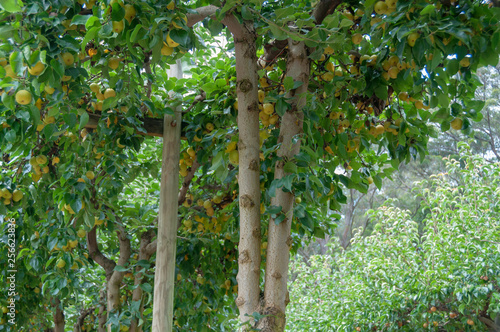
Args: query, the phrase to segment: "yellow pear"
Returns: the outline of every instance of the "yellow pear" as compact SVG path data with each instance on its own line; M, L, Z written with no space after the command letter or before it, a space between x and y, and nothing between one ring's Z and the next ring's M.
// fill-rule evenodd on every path
M168 33L166 37L166 42L168 46L173 48L179 46L179 43L178 43L171 39L170 35Z
M125 18L130 24L132 20L133 20L136 15L136 10L134 6L129 4L128 4L124 6L125 10Z
M30 92L26 90L20 90L16 93L15 98L16 102L22 105L26 105L30 103L32 100L32 96Z
M173 54L173 50L174 50L173 48L164 43L164 44L161 50L161 54L164 56L168 56L172 54Z
M121 21L113 21L112 24L112 28L113 32L118 33L122 32L124 27L124 25L123 20Z
M116 93L114 89L110 88L109 88L105 90L104 94L104 98L106 99L111 98L116 96Z
M62 54L62 59L65 64L65 65L69 66L73 65L74 61L74 57L71 53L67 52L66 52Z
M28 70L28 71L31 75L36 76L40 75L44 70L45 69L45 65L40 62L37 62L33 67L29 67Z
M120 63L120 59L115 57L111 58L110 58L108 62L108 65L111 69L116 70L118 68Z

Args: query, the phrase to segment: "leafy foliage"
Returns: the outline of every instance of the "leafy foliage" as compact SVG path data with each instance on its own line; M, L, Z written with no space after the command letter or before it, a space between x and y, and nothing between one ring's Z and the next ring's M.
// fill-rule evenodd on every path
M29 308L34 301L50 305L53 297L60 299L71 325L83 309L94 309L85 327L96 326L102 301L98 299L108 273L97 266L96 257L89 257L89 233L96 232L99 251L115 263L123 251L119 233L125 233L134 254L113 271L126 273L118 308L109 316L114 330L128 328L133 320L149 323L154 256L144 260L137 259L142 234L156 226L154 217L158 210L160 143L144 134L162 134L150 129L180 104L186 112L181 123L183 136L179 185L190 187L180 200L180 214L175 317L177 330L220 330L235 317L238 227L238 136L234 41L219 20L227 13L254 23L258 36L256 54L261 57L259 74L261 166L262 255L265 255L268 221L273 217L279 224L286 216L269 203L278 187L302 199L295 201L292 250L297 250L302 236L331 234L334 225L325 217L346 201L345 188L366 192L371 179L378 186L403 162L426 155L428 138L434 134L427 123L434 122L447 131L452 120L461 120L460 130L468 131L470 121L480 120L482 103L473 99L478 82L473 72L482 65L497 63L499 50L498 8L488 8L488 2L464 0L444 5L400 0L390 12L378 13L375 1L347 2L319 23L310 14L315 10L310 1L226 1L219 11L193 28L187 26L187 18L199 6L222 4L217 1L136 1L8 0L0 2L0 96L0 145L2 153L0 185L3 201L0 205L1 221L15 217L20 281L30 286L20 290L18 325L41 330L51 323L48 315ZM266 59L269 43L288 39L307 43L311 67L303 132L295 138L303 143L299 154L285 164L286 178L274 180L274 166L282 159L276 152L280 146L281 117L290 107L289 93L304 83L296 82L287 74L286 47L275 57ZM183 62L186 77L178 80L167 75L166 69L179 59ZM131 301L131 295L139 286L144 292L141 302ZM133 274L143 273L146 277L136 283ZM2 251L0 262L7 261Z
M500 165L487 163L483 158L472 155L463 144L460 159L447 161L447 173L436 174L429 180L423 181L415 192L423 198L423 209L429 210L422 233L407 211L386 205L370 213L370 217L376 222L375 229L369 237L355 236L350 251L341 251L334 245L330 254L311 258L309 266L298 260L293 263L292 272L294 279L291 286L291 303L289 307L289 329L307 331L351 330L368 331L419 331L430 330L451 331L464 330L487 331L489 326L500 313L499 226L500 218L498 180L500 172ZM453 181L453 177L461 179L464 183L458 184Z

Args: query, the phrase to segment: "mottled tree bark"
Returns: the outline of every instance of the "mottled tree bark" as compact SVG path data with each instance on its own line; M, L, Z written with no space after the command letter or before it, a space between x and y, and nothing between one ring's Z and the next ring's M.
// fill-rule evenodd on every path
M139 302L139 309L141 318L144 309L143 300L143 293L142 289L140 285L145 282L145 277L142 271L143 267L137 265L134 281L134 285L137 287L133 290L132 297L132 303ZM149 260L156 250L156 247L152 248L155 250L149 250L152 239L155 235L154 230L149 230L141 234L140 246L139 250L138 259L139 261L144 260L149 261ZM133 318L129 330L131 332L142 332L142 326L143 325L139 326L139 318Z
M65 321L64 312L61 301L57 298L56 297L53 301L53 306L54 310L53 315L54 323L54 327L53 331L56 332L64 332L65 326Z
M292 244L291 231L291 225L293 217L293 205L295 197L293 193L277 189L270 204L281 207L286 219L277 225L274 220L270 220L268 234L268 244L266 260L265 288L264 297L264 308L262 313L267 316L258 324L262 331L276 332L284 330L286 322L285 311L289 300L287 288L288 275L289 253ZM288 92L287 97L291 98L290 107L283 116L278 141L281 145L278 151L279 160L275 166L275 179L281 179L287 175L284 169L286 162L293 161L294 156L300 152L300 136L302 132L303 116L303 109L306 104L306 95L308 86L310 67L310 62L305 44L289 39L288 48L287 76L303 84L296 89Z
M239 309L241 323L249 323L253 326L252 314L259 311L260 275L261 256L260 251L261 237L260 214L260 183L259 154L260 150L259 135L258 80L257 70L256 43L256 35L252 22L239 23L235 17L227 17L224 21L233 35L235 44L238 106L238 118L239 140L238 144L239 158L239 172L238 176L239 192L240 224L239 254L238 261L239 269L237 277L238 285L238 295L236 302Z

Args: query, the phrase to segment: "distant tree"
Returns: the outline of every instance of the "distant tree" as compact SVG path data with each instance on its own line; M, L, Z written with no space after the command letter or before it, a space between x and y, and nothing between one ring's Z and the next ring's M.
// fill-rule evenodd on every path
M497 331L500 327L500 253L497 248L500 244L500 189L500 163L490 163L480 156L473 156L463 144L460 155L461 161L453 159L447 161L446 172L431 176L430 180L423 180L414 194L421 197L423 208L428 211L422 231L412 217L411 212L385 205L369 214L375 224L373 234L364 238L359 231L354 237L350 250L342 251L336 244L332 245L330 254L310 257L308 264L295 259L291 270L295 278L291 286L291 304L288 309L289 331L424 331L432 329L442 331ZM452 177L461 179L464 184L456 184Z

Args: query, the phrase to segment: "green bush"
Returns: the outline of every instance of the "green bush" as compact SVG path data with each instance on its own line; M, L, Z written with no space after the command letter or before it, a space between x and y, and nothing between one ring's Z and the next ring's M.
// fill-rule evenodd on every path
M485 331L499 329L500 311L500 163L492 164L479 157L471 155L467 146L462 145L461 160L447 160L447 173L438 174L420 183L416 194L422 197L422 207L427 214L422 226L413 221L408 212L389 206L384 206L375 211L369 211L371 218L377 222L373 234L367 237L355 236L350 250L344 252L336 245L332 246L330 254L322 256L313 256L307 264L298 258L293 263L291 272L290 301L288 308L288 331Z

